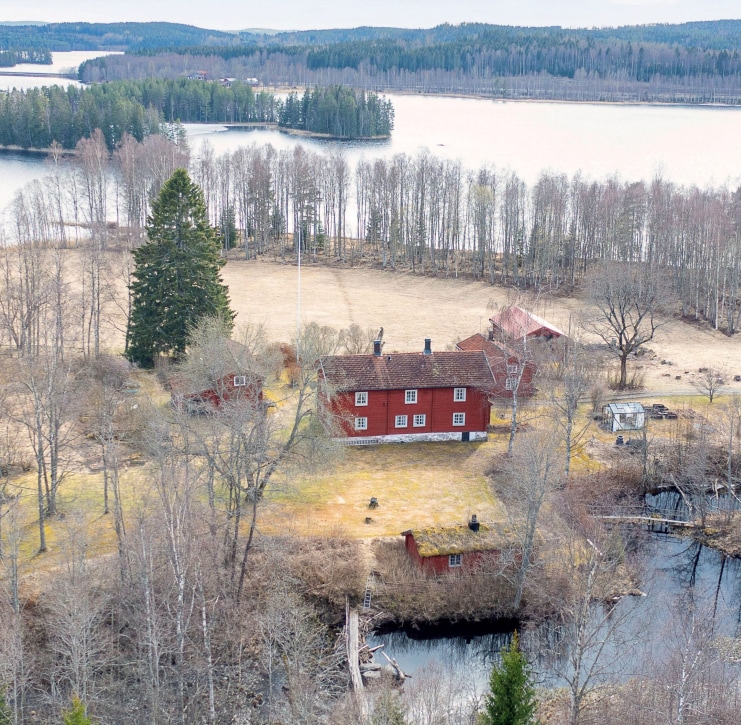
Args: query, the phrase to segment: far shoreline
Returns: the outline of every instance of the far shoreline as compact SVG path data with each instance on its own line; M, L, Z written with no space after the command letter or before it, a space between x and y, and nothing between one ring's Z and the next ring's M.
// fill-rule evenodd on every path
M507 103L530 103L611 106L652 106L664 108L671 107L723 109L741 109L741 93L738 103L707 102L702 103L659 101L623 100L578 100L574 99L506 97L490 95L482 93L468 93L452 91L423 91L408 89L364 89L372 92L386 95L434 97L479 100ZM276 94L294 91L302 92L313 87L293 86L288 87L268 86L261 86L261 90Z

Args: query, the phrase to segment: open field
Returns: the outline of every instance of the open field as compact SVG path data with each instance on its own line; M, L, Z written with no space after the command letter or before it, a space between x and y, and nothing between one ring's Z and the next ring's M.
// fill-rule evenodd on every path
M504 306L517 302L566 331L585 306L580 299L542 295L538 297L477 282L458 279L425 277L413 274L361 268L349 269L303 264L301 271L301 296L300 317L302 322L312 321L339 328L355 323L364 328L383 328L387 351L423 350L424 338L431 337L433 350L449 349L458 341L474 333L487 331L489 317ZM655 340L649 344L648 354L629 362L630 368L642 372L646 389L662 394L692 392L691 382L699 367L725 367L732 376L741 373L741 337L730 338L704 325L668 320ZM298 319L297 268L295 264L231 260L223 270L223 278L229 286L233 308L238 312L237 324L244 321L264 323L271 339L286 342L294 337ZM741 383L729 383L729 388L741 393Z

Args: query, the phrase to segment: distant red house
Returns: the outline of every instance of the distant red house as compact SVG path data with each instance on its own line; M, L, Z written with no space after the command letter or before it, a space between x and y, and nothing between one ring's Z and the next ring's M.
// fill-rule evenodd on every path
M493 316L490 320L494 339L509 341L520 341L524 338L531 339L553 340L565 335L562 331L542 318L517 306L512 306Z
M469 570L500 560L503 553L515 550L515 541L511 532L504 525L491 523L479 523L474 515L468 524L462 525L405 530L401 535L405 537L405 547L411 559L421 568L431 573L442 574Z
M323 376L327 387L326 404L338 419L347 442L357 444L445 440L471 441L486 440L491 408L489 397L495 386L495 380L486 357L482 351L431 352L430 340L425 340L425 352L382 354L380 341L375 342L373 354L336 356L326 359L323 364Z
M263 377L253 370L254 366L251 354L246 347L232 340L226 340L224 350L215 351L213 358L192 366L188 374L181 372L171 377L170 384L173 404L183 406L192 412L202 413L218 409L229 401L244 400L260 406L263 400Z
M515 388L520 396L531 396L535 393L534 379L537 369L536 363L531 360L523 360L521 355L504 343L492 339L479 333L477 333L457 343L456 348L462 351L483 351L491 368L495 381L494 396L501 398L512 398Z

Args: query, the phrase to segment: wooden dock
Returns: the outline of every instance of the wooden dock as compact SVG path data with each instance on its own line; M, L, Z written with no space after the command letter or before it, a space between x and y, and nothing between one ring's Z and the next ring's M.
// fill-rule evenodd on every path
M635 523L658 524L680 528L695 528L696 524L692 522L647 516L609 515L604 515L597 518L604 520L611 520L620 523Z

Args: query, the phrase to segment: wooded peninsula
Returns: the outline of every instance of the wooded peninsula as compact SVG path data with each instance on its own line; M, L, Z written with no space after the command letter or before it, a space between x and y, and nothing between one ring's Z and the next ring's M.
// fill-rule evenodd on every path
M342 139L388 137L393 127L394 113L392 103L372 92L358 91L340 86L307 89L301 96L292 92L284 101L265 91L254 92L251 85L237 81L226 83L181 78L177 80L153 79L97 83L81 88L71 85L66 88L55 86L13 91L0 97L0 145L39 149L49 147L54 141L66 149L72 149L79 140L90 135L96 129L101 129L109 149L113 150L126 134L140 141L147 135L158 132L162 123L266 123Z

